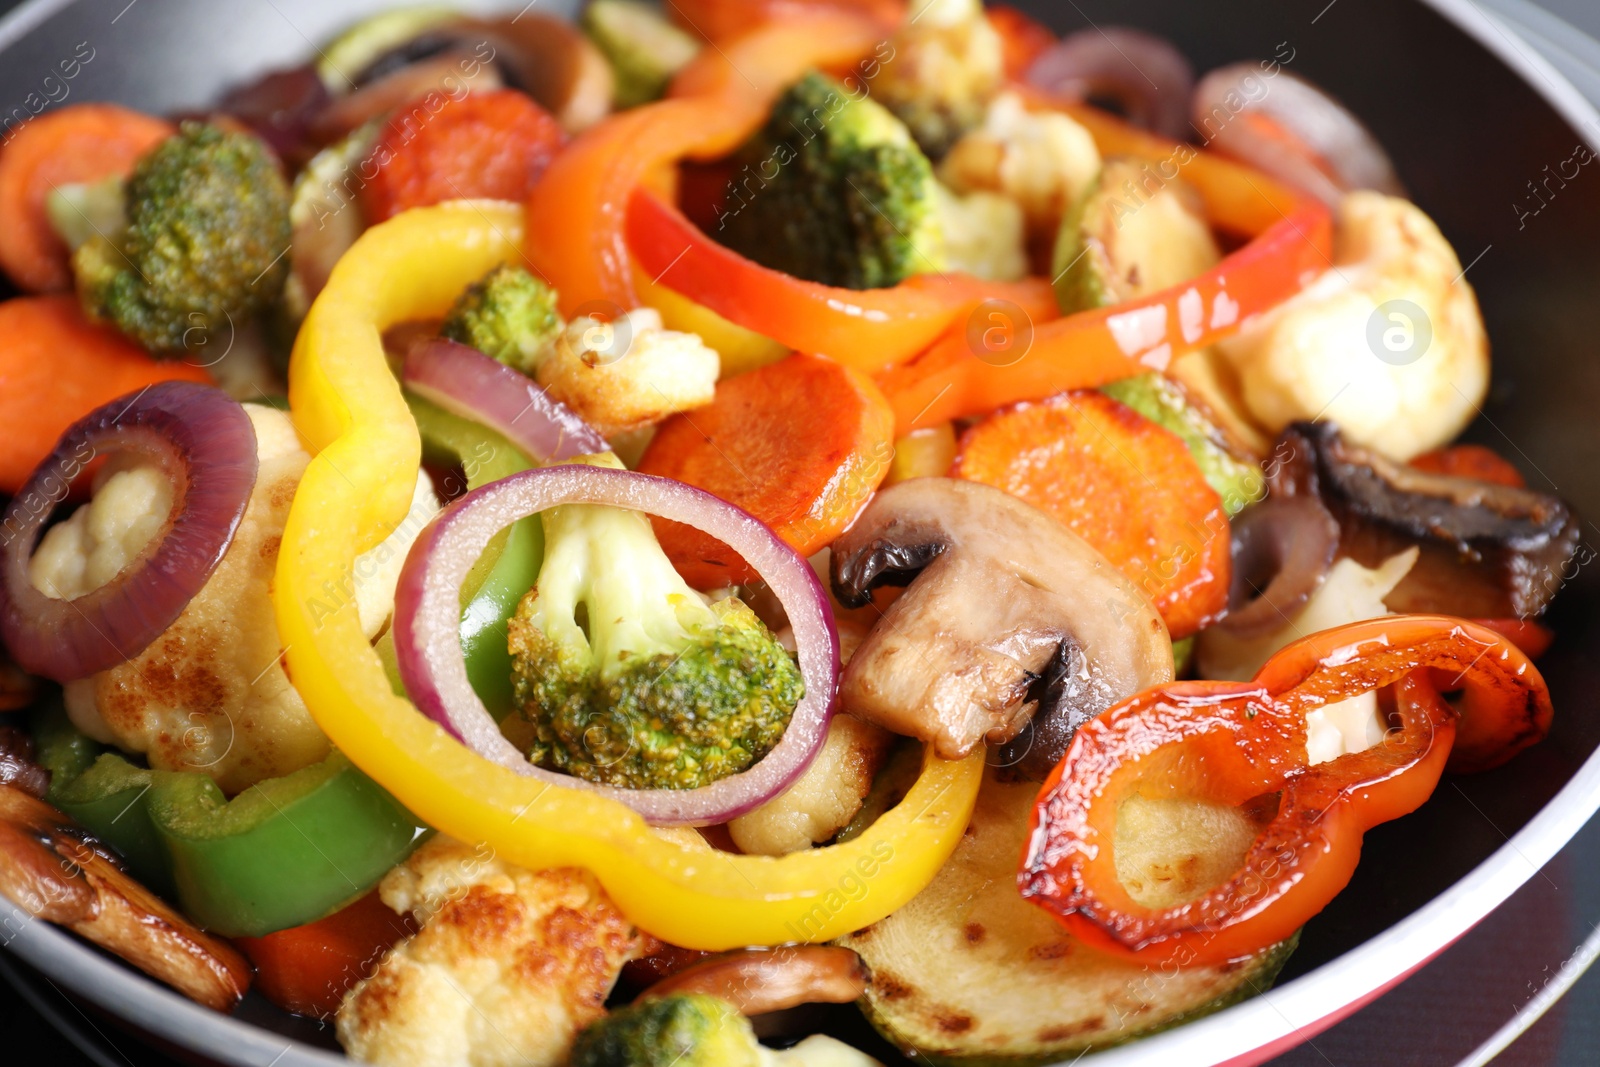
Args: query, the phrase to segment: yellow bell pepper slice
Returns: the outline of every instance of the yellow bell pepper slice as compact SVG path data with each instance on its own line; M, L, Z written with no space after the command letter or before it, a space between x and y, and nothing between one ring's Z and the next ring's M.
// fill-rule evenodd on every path
M640 927L676 945L709 950L797 941L822 941L868 925L904 904L927 883L953 850L971 814L982 771L982 751L955 763L925 755L922 773L905 799L861 836L845 844L775 858L735 855L679 844L655 832L632 810L610 799L524 777L474 754L392 692L378 655L361 631L349 588L355 560L404 520L420 455L419 436L381 349L380 331L400 321L441 316L462 289L495 265L521 257L522 214L514 204L461 202L407 212L368 231L340 261L299 332L290 369L290 406L299 432L315 455L299 486L283 536L273 598L291 677L319 725L341 751L427 823L462 840L485 843L507 862L534 868L578 866L592 870L615 901Z

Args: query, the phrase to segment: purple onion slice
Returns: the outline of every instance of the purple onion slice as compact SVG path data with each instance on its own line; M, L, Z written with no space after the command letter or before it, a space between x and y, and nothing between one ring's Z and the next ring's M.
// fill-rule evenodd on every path
M701 490L672 480L628 471L584 465L566 465L521 472L468 493L433 521L414 544L403 569L396 595L394 636L401 676L415 705L475 752L521 774L568 787L593 791L624 803L655 825L709 825L725 822L760 805L787 788L806 770L824 741L834 709L839 669L839 648L827 595L808 563L761 522L739 508ZM602 785L535 766L504 735L469 683L459 636L460 587L495 533L518 520L555 506L575 503L618 506L688 524L726 543L747 560L783 605L794 633L805 690L778 745L749 769L693 790L625 789Z
M7 508L0 534L0 633L16 662L30 672L64 682L87 677L135 657L171 625L208 580L224 555L243 515L257 476L256 438L247 412L217 388L190 382L162 382L104 405L70 427ZM29 561L51 512L65 497L71 483L92 459L113 451L137 454L158 465L175 486L172 509L164 526L134 561L111 581L69 601L36 590L29 578Z
M1136 29L1110 26L1076 32L1041 53L1027 71L1024 78L1031 84L1053 94L1080 101L1110 98L1132 123L1174 139L1183 139L1188 133L1190 99L1194 88L1194 75L1186 58L1169 42Z
M1246 62L1208 72L1194 92L1193 115L1194 128L1208 146L1307 191L1335 208L1347 191L1369 189L1400 197L1406 194L1390 160L1380 143L1350 111L1311 83L1283 70L1268 79L1258 63ZM1312 154L1296 151L1280 136L1270 136L1251 120L1252 115L1264 116Z
M524 375L469 346L443 338L425 338L415 343L406 356L401 380L409 390L458 416L476 421L501 434L539 462L555 462L607 451L611 448L603 437L567 406L549 397L541 387Z
M1228 612L1218 627L1243 638L1255 638L1285 627L1322 584L1335 558L1340 536L1339 524L1315 496L1300 494L1292 496L1274 496L1241 512L1232 522L1232 577Z

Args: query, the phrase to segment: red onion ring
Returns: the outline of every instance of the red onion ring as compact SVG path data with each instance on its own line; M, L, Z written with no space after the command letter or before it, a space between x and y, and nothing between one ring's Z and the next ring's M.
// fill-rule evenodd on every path
M529 378L471 347L447 339L423 338L412 345L405 359L402 381L411 391L458 416L476 421L498 432L539 462L552 462L608 451L611 446L574 411L552 398Z
M1167 41L1135 29L1115 26L1082 30L1069 36L1042 52L1025 73L1025 81L1052 94L1080 101L1108 97L1116 101L1130 122L1178 140L1187 135L1190 98L1194 88L1194 74L1185 56Z
M0 633L16 662L30 672L63 682L84 678L135 657L169 627L208 580L231 543L255 483L258 465L254 429L243 407L215 387L171 380L108 403L71 426L7 508L0 535ZM155 462L174 483L175 495L168 521L139 557L111 581L73 600L51 598L33 587L27 566L45 523L75 477L96 456L112 450L135 453Z
M1319 588L1335 558L1340 532L1339 524L1314 495L1272 497L1239 513L1231 527L1233 564L1228 613L1218 627L1242 638L1258 637L1282 628Z
M1334 207L1347 191L1369 189L1402 197L1405 191L1380 143L1350 111L1307 81L1282 70L1268 79L1257 62L1244 62L1213 70L1202 79L1194 94L1192 119L1196 130L1210 147L1307 191ZM1272 121L1287 137L1271 135L1248 119L1252 113ZM1264 92L1248 91L1244 80L1253 77L1266 87Z
M397 587L394 635L400 674L416 707L478 754L522 774L567 787L590 790L622 802L656 825L707 825L725 822L758 806L787 788L807 769L823 742L834 710L839 669L839 648L827 595L808 563L755 517L709 493L669 479L622 470L566 464L523 472L476 489L454 504L425 529L408 556ZM574 503L598 504L634 510L688 524L725 542L748 561L786 609L795 638L805 690L778 745L747 770L693 790L650 789L632 790L601 785L535 766L502 733L469 682L459 637L460 587L493 535L518 520L555 506Z

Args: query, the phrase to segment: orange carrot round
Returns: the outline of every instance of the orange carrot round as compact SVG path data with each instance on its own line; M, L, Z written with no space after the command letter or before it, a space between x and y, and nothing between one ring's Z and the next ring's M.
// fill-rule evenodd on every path
M522 201L564 144L565 136L556 118L526 95L513 90L474 92L457 99L435 91L398 108L370 155L368 169L376 175L363 189L363 199L370 219L376 223L410 208L432 205L450 200L480 198Z
M257 938L235 938L235 943L257 968L256 988L272 1003L289 1012L328 1020L337 1012L346 991L367 975L393 943L415 930L412 921L388 909L375 890L327 918Z
M44 203L52 190L64 185L92 182L128 173L139 157L175 131L167 122L110 104L81 104L48 112L22 126L0 154L0 265L20 289L39 293L71 288L70 253L47 219Z
M963 436L952 474L1000 488L1051 514L1101 552L1140 588L1160 612L1174 640L1188 636L1220 615L1226 606L1231 570L1230 526L1222 503L1180 438L1099 392L1082 390L1003 410L975 425Z
M856 517L888 473L893 456L893 413L879 391L864 374L819 356L799 354L720 383L711 405L671 418L661 426L641 460L639 470L700 487L751 512L803 555L809 555L833 541ZM687 582L702 589L749 581L755 573L728 547L691 527L656 519L656 531L661 544Z
M116 331L90 323L71 294L16 298L0 304L0 371L0 492L15 493L55 445L68 426L87 413L116 398L161 380L178 379L209 382L209 375L198 366L179 361L156 361Z

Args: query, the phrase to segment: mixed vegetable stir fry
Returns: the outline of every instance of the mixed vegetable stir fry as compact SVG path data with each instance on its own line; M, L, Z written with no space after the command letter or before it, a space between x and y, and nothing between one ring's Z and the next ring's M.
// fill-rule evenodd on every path
M876 1063L814 1027L807 1005L856 1003L890 1046L931 1062L1056 1062L1220 1008L1264 988L1356 867L1363 832L1425 803L1443 775L1495 768L1548 733L1553 707L1535 660L1554 638L1538 621L1581 551L1576 516L1486 448L1455 444L1489 386L1488 340L1460 261L1357 119L1274 56L1194 76L1172 44L1111 26L1061 38L1016 10L967 0L591 0L576 25L531 12L485 20L438 7L396 9L353 26L302 67L275 72L171 122L104 103L63 106L27 123L0 152L0 266L21 294L0 303L0 493L0 893L222 1012L254 986L280 1008L330 1021L349 1055L379 1067ZM1415 313L1396 342L1385 308Z

